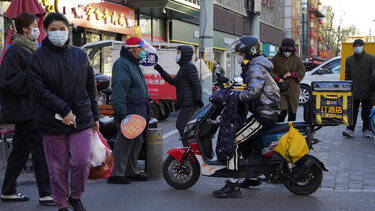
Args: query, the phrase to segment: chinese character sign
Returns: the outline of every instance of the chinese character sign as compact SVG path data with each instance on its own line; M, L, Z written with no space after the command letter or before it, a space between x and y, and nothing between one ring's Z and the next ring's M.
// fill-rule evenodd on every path
M158 58L157 54L153 53L148 53L144 59L140 61L140 64L144 66L150 66L154 65L158 62Z
M120 5L108 2L90 3L90 1L83 1L59 0L57 4L57 10L65 15L71 23L75 24L81 27L96 29L106 31L123 34L134 34L134 26L135 14L133 9ZM99 2L94 0L91 2Z
M124 136L129 139L133 139L139 136L144 130L146 126L146 121L142 116L135 114L131 114L122 120L121 125L121 131Z

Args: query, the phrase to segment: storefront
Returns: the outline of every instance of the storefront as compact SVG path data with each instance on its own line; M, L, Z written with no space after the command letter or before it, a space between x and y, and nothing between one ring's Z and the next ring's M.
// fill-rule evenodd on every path
M69 28L72 42L74 46L81 46L87 43L104 40L126 40L127 36L135 34L135 10L121 5L108 2L103 2L96 0L82 0L78 1L64 0L40 0L40 2L47 12L59 12L65 15L71 24ZM110 65L106 65L107 63L111 64L111 53L109 49L103 48L102 52L95 57L92 63L93 66L98 72L103 73L110 72L112 68Z
M285 17L285 1L280 1L271 0L267 1L261 1L260 27L260 41L268 43L275 45L280 45L281 41L284 37L284 19L279 17Z
M273 44L264 42L263 44L262 42L262 51L263 53L267 58L271 58L275 56L278 50L278 46L274 45Z

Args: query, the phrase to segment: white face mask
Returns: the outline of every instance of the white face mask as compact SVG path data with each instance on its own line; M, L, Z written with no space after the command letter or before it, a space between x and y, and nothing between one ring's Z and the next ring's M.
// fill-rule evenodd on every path
M355 47L354 49L354 52L357 54L361 54L364 48L363 46L359 47Z
M291 54L291 52L283 52L283 55L288 58Z
M59 47L63 46L66 42L68 38L68 36L67 31L50 31L49 33L48 31L48 36L49 40L54 46Z
M30 39L30 40L34 41L37 40L40 34L39 28L35 27L36 28L32 28L30 29L31 31L28 35Z
M236 60L238 64L242 64L244 61L243 55L242 57L240 54L237 54L236 56Z
M181 54L176 54L175 58L176 62L179 62L181 58Z

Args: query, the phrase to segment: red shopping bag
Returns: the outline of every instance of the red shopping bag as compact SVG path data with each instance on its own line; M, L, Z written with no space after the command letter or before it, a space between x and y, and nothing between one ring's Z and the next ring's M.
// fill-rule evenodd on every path
M106 178L110 177L111 174L114 166L114 159L112 153L112 151L108 144L106 139L104 138L100 132L98 132L99 137L102 142L106 147L106 158L105 160L100 166L94 167L91 168L89 174L89 179L97 179Z

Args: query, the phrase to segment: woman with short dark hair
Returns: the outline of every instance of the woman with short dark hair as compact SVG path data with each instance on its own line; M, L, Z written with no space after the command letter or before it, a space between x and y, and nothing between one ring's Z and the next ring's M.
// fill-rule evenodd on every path
M68 204L72 205L75 211L85 210L80 199L85 187L90 168L90 161L92 157L91 144L91 138L93 134L93 130L97 132L99 128L97 103L96 94L96 86L93 70L84 51L79 48L72 46L68 37L68 29L69 23L63 14L57 13L50 13L46 16L43 24L48 36L43 40L42 45L33 55L31 60L30 67L33 77L33 103L36 105L34 118L36 123L36 128L42 135L45 153L48 166L50 170L50 177L53 196L55 202L58 206L59 210L68 210ZM70 185L69 182L69 169L70 171Z
M2 117L5 123L15 124L15 134L12 141L13 145L12 151L9 157L2 188L1 197L1 201L29 201L28 197L17 192L16 189L16 181L27 161L31 152L36 181L39 190L40 204L49 203L53 203L51 192L48 170L43 150L42 140L40 135L34 128L34 123L32 120L32 114L31 110L32 104L30 99L32 86L29 72L27 70L31 55L38 47L38 43L39 31L36 17L28 13L22 13L14 19L15 26L14 27L16 33L12 36L12 44L5 52L0 71L0 97Z

